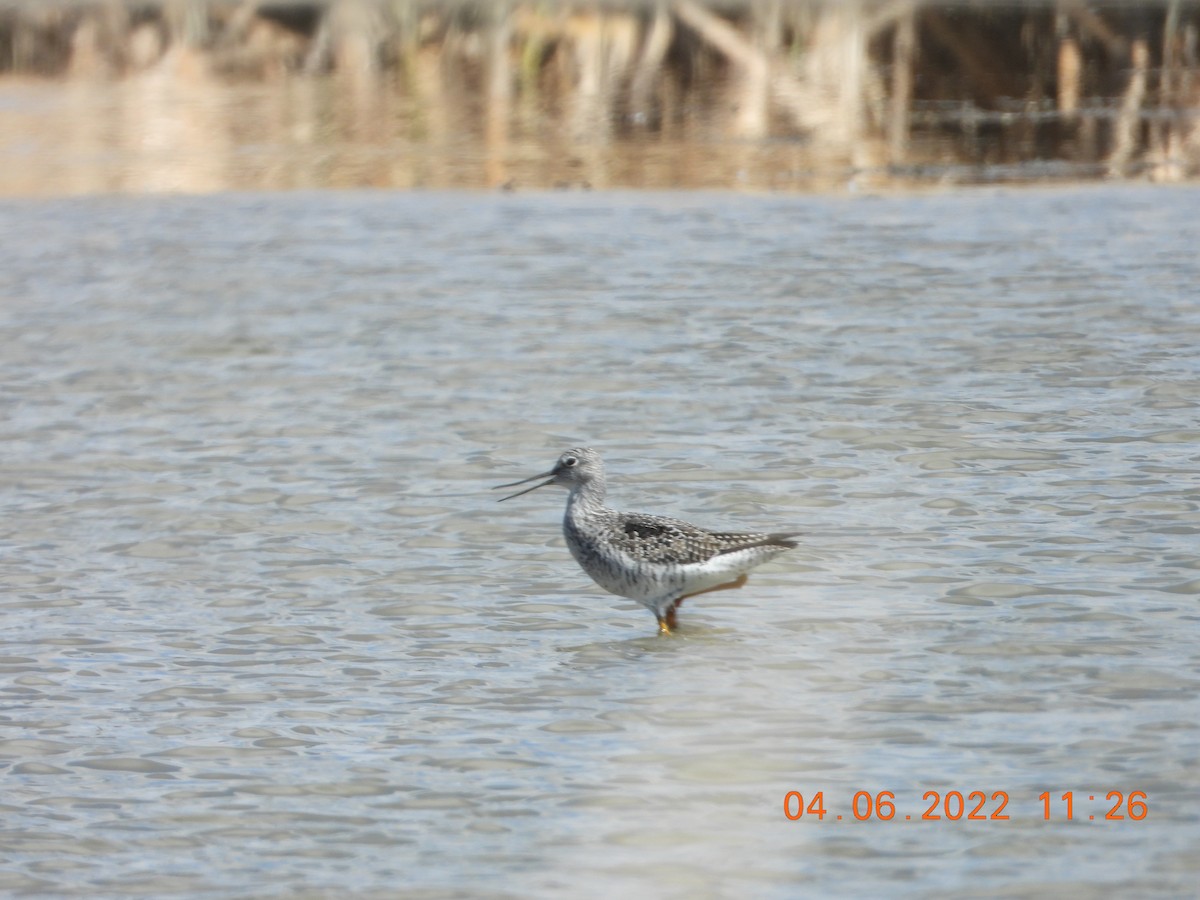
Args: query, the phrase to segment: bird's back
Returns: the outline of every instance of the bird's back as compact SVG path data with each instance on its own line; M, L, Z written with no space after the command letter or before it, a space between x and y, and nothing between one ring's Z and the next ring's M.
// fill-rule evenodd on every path
M582 544L601 554L623 556L633 563L652 566L673 565L684 566L704 563L722 555L757 548L763 549L763 559L796 546L795 533L714 532L675 518L634 512L620 512L603 507L583 517L569 515L564 525L568 544Z

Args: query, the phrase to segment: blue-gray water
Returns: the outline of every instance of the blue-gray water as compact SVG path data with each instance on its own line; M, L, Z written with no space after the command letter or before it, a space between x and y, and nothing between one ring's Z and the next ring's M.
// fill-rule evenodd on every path
M0 203L0 409L0 670L0 892L62 896L900 897L1189 895L1200 877L1200 274L1195 226L1200 190L1121 187L851 199L653 194L474 195L342 193ZM558 533L564 495L549 488L497 506L489 486L545 470L562 449L586 443L606 454L613 504L727 528L805 529L804 546L759 570L744 589L689 600L677 636L660 639L646 610L601 592L573 564ZM925 791L1008 792L1007 820L922 821ZM895 793L893 820L855 822L850 803L857 791ZM1147 793L1146 818L1104 821L1109 791ZM824 795L825 820L784 818L787 791Z

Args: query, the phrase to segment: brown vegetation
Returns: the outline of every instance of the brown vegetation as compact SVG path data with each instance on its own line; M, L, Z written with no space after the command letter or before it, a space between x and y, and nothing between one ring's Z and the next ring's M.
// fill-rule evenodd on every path
M1012 6L885 0L789 3L783 0L620 2L423 2L419 0L334 0L330 2L254 2L250 0L165 0L133 3L83 0L0 5L0 76L86 82L171 81L185 95L188 81L218 85L266 85L286 95L297 82L325 83L360 131L380 127L373 117L403 118L409 138L460 131L489 147L488 182L500 184L513 176L505 154L532 141L547 155L580 153L612 141L788 143L792 169L828 173L834 182L865 173L882 179L916 177L928 166L1002 166L1042 161L1071 173L1176 180L1200 175L1200 8L1179 1L1107 6L1068 0Z

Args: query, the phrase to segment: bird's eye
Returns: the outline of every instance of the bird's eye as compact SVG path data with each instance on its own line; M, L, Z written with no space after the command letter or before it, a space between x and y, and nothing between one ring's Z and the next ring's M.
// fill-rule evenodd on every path
M577 457L569 456L564 458L562 462L564 466L568 467L572 467L576 465L578 461Z

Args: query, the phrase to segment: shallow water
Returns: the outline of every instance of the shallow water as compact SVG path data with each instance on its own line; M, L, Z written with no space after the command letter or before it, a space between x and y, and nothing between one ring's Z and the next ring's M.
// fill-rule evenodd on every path
M0 204L3 492L0 890L61 896L505 896L1110 896L1182 896L1197 883L1200 723L1200 310L1194 190L1098 189L849 199L653 194L499 196L349 193L13 202ZM489 486L545 470L561 450L582 443L606 453L613 504L729 528L806 529L803 547L762 568L744 589L690 600L674 638L657 638L648 612L592 586L561 545L562 494L546 489L498 506ZM984 792L983 820L922 820L926 792ZM895 793L895 818L854 820L857 791ZM828 815L784 818L787 792L822 793ZM1131 792L1147 793L1147 817L1128 819ZM1109 791L1121 792L1122 821L1105 821Z

